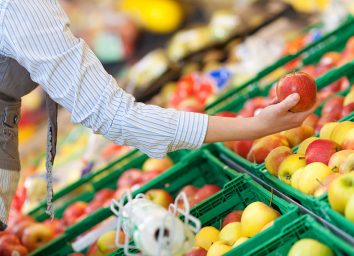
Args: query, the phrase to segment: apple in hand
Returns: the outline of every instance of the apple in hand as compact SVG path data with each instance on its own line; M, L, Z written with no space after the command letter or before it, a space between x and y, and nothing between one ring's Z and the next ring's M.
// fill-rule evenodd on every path
M241 221L241 217L243 212L242 210L236 210L232 212L227 215L226 216L223 221L222 226L223 227L230 223L235 222L239 222Z
M160 189L150 189L146 194L146 198L163 207L167 209L172 202L173 204L173 198L166 190Z
M242 232L243 236L252 237L259 233L265 225L274 220L280 216L279 212L273 209L262 202L254 202L250 204L245 208L241 218L241 222Z
M350 198L354 193L354 172L350 172L342 175L336 178L330 185L328 191L328 199L331 207L336 211L343 214L345 210L346 205Z
M278 173L279 179L289 185L291 184L292 175L299 169L306 166L306 164L305 157L296 153L285 158L280 165Z
M306 238L298 241L292 246L288 254L288 256L335 256L334 252L326 245L316 240L308 238Z
M41 223L37 223L33 225L26 228L23 233L21 240L22 244L30 251L32 251L42 246L48 242L53 238L54 234L53 230L49 229L48 229L46 225Z
M305 73L301 72L297 72L286 75L280 79L277 85L276 90L277 97L279 101L283 101L286 97L294 93L298 93L300 97L299 102L289 111L296 112L302 112L308 110L312 108L316 102L316 95L317 91L316 84L315 80L309 75Z
M278 176L278 173L279 167L281 163L284 159L290 155L292 155L292 150L288 147L284 146L280 146L272 150L265 159L265 165L267 169L272 175L277 176Z
M173 166L173 162L170 157L166 157L162 159L158 159L150 158L144 162L142 169L144 171L142 172L155 171L163 172Z
M218 186L211 184L207 184L209 185L204 185L203 187L199 189L195 195L194 199L194 203L197 204L198 204L215 194L220 191L220 188Z
M0 236L0 255L3 256L15 256L13 255L20 256L27 256L28 252L27 248L22 245L21 244L17 236L16 236L12 234L6 233Z
M310 143L306 151L306 163L309 164L315 162L320 162L326 164L328 164L330 159L333 154L340 150L340 146L334 142L330 140L323 139L319 139Z
M86 213L86 209L88 205L86 202L79 201L77 202L76 202L66 208L63 214L63 219L67 226L70 226L76 223L76 221Z
M131 187L136 184L139 183L142 177L142 172L138 169L130 169L128 170L127 170L120 176L118 180L117 185L118 188L123 187Z

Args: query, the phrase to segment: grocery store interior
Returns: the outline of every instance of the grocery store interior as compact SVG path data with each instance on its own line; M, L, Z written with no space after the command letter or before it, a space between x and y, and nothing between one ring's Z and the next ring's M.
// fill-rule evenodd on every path
M158 123L149 122L149 112L162 110L138 108L135 118L143 120L130 128L146 135L145 142L139 134L134 138L117 139L128 145L118 145L84 125L74 121L70 112L59 104L57 120L57 142L52 145L53 120L45 91L41 85L22 98L21 117L18 123L18 146L21 166L19 182L15 193L7 192L8 179L0 180L0 220L8 227L0 233L0 255L69 256L139 255L154 256L288 256L354 256L354 0L87 0L58 0L70 20L72 34L85 41L120 88L134 96L137 102L197 114L172 122L168 114L181 112L162 112ZM234 129L230 124L237 119L239 124L249 124L244 120L262 120L256 126L266 126L265 120L274 120L268 129L275 132L252 138L233 135L240 140L223 140ZM167 135L167 125L177 136L166 146L170 152L164 158L154 158L144 147L158 149ZM17 128L7 127L6 115L0 114L3 129L0 133L0 153L6 155L6 131ZM202 143L212 124L210 118L207 132L207 115L215 117L215 143ZM279 114L281 104L285 105L291 93L299 93L298 102ZM286 117L303 117L299 125L289 118L288 129L282 129ZM0 155L0 178L8 167ZM117 120L123 120L125 113L117 111ZM254 126L239 128L245 134ZM102 112L111 107L102 105ZM0 14L4 1L0 0ZM136 126L147 126L142 131ZM118 104L125 104L123 97Z

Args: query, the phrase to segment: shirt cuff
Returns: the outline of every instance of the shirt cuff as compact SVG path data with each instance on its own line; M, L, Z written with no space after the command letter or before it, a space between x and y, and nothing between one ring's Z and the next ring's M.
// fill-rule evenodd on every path
M199 148L203 145L206 135L208 124L208 115L188 112L178 112L178 122L175 137L170 146L168 151L174 151L180 149L195 149Z

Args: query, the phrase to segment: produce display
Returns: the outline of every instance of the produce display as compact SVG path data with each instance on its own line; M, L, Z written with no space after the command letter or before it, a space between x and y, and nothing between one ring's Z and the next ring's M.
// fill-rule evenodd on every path
M142 243L148 241L158 246L155 250L181 251L180 256L219 256L223 255L264 256L335 256L354 255L354 106L354 43L353 16L340 14L343 24L331 32L327 23L340 24L329 13L329 5L338 16L340 11L325 1L315 1L316 10L327 11L321 15L308 13L299 15L281 1L248 1L244 6L237 2L233 8L213 9L205 22L189 24L195 6L189 2L173 0L133 1L62 1L74 24L74 33L85 38L101 60L107 64L130 59L134 54L136 41L147 33L157 36L165 36L167 44L156 42L156 47L143 57L133 61L121 86L138 98L155 95L152 103L179 110L235 118L255 117L265 107L280 102L293 93L299 93L299 102L289 111L296 113L314 109L301 126L257 139L204 145L198 150L182 150L168 153L164 159L154 159L130 147L115 145L83 128L68 125L60 134L54 169L54 219L50 219L46 212L45 148L33 143L36 152L25 154L25 171L11 208L8 228L0 233L0 255L52 255L87 256L126 255L121 245L129 242L129 250L136 255L159 255L147 252ZM30 135L39 141L33 121L27 118L37 112L38 123L44 120L41 91L29 100L21 126L27 129L21 136L21 143L30 143ZM301 9L314 9L305 1L283 1ZM142 218L151 221L148 225L130 222L138 211ZM176 200L181 194L185 194L188 204ZM179 220L181 226L169 226L171 219ZM90 17L90 22L85 24L84 16ZM141 200L138 208L135 199ZM62 122L70 122L67 116Z

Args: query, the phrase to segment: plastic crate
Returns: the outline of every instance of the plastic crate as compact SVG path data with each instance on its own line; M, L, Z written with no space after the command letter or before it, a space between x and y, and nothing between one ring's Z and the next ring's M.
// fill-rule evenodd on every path
M354 60L345 65L331 70L325 74L320 77L316 79L316 82L318 89L322 89L326 87L326 86L343 77L347 77L349 79L350 83L354 83ZM232 160L253 173L258 176L260 176L258 169L261 168L260 164L253 163L242 157L238 155L228 148L223 145L222 143L218 143L217 146L222 153ZM239 98L225 106L221 111L236 111L241 109L246 100L245 96L244 98ZM267 95L273 83L262 89L258 89L253 91L249 96L249 98L256 96L263 96ZM325 101L324 101L316 111L317 114L319 114ZM339 94L344 94L349 92L349 89L345 90Z
M68 202L74 197L81 193L86 192L93 191L93 187L92 185L93 181L107 175L118 168L122 166L136 157L142 154L137 150L133 150L123 155L103 168L96 171L92 172L84 176L77 181L68 185L57 192L54 193L53 198L53 203L55 208L61 208L64 202ZM45 213L47 205L46 201L42 201L38 206L31 210L28 214L29 215L39 221L47 218Z
M259 82L268 75L290 62L300 57L302 58L303 65L306 65L315 62L326 52L335 50L343 46L344 42L347 41L350 36L354 35L354 17L349 15L347 21L345 22L335 30L323 36L323 37L300 50L296 53L284 56L274 63L259 72L256 76L235 88L229 90L212 103L205 108L206 112L210 114L214 114L222 111L223 107L239 97L243 97L253 90L257 90Z
M68 206L75 202L79 201L90 202L98 191L105 188L115 189L117 181L120 175L125 171L132 168L136 168L141 169L144 162L148 159L147 155L138 152L132 155L127 161L121 162L121 164L106 174L101 176L94 176L94 178L89 179L88 185L89 184L91 188L89 191L85 191L77 195L72 197L64 203L55 209L55 218L61 218L63 213ZM185 150L180 150L168 154L175 164L185 157L189 151ZM35 217L37 221L41 221L50 217L42 209Z
M201 186L207 184L216 184L222 188L224 185L236 177L241 175L221 162L206 149L202 149L189 154L170 169L154 179L140 188L133 192L133 197L140 193L144 193L153 188L162 188L166 190L174 196L186 185L191 184L198 186ZM102 208L100 209L76 224L67 229L63 235L53 240L43 247L32 253L32 255L65 255L69 253L73 250L70 244L73 240L85 232L111 216L113 216L109 208ZM122 169L128 169L132 167L132 162L125 167ZM104 181L101 181L105 184L109 184ZM114 182L114 184L118 175L118 172Z
M348 255L350 256L354 255L354 247L350 244L343 240L338 237L329 230L316 221L315 219L308 215L304 215L299 218L290 224L280 229L278 234L269 238L265 243L261 244L254 244L254 248L244 254L238 254L245 256L263 256L265 255L270 256L274 256L287 255L289 251L294 243L301 239L308 238L315 239L330 247L333 251L336 256L344 256ZM231 255L237 255L236 253Z
M317 214L322 216L323 211L322 206L320 202L326 198L326 194L319 197L315 197L304 193L283 182L276 177L269 173L266 169L264 164L259 166L259 170L263 175L263 179L270 185L294 199ZM340 122L349 120L354 122L354 112L348 116L340 120ZM298 151L295 147L294 152Z

